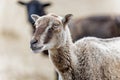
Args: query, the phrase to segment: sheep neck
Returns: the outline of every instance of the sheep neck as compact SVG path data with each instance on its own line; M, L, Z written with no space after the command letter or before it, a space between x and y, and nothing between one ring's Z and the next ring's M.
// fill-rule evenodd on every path
M74 76L73 72L74 72L71 62L71 53L72 43L73 45L72 41L69 31L68 29L67 35L68 33L66 43L60 47L56 49L53 49L49 50L50 54L50 57L53 63L59 72L60 72L61 76L65 76L61 78L63 78L63 80L64 80L68 79L69 76L69 79L70 80L74 80Z

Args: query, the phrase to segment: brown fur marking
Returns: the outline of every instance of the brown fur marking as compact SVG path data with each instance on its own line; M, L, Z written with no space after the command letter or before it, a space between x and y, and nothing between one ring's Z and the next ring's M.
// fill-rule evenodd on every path
M48 43L52 38L53 34L53 32L52 28L50 28L47 33L44 41L44 44Z

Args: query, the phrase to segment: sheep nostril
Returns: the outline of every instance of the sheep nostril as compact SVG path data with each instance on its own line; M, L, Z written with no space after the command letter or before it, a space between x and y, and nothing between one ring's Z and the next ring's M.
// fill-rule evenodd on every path
M30 44L32 45L37 43L39 41L35 39L34 39L32 40L31 40Z

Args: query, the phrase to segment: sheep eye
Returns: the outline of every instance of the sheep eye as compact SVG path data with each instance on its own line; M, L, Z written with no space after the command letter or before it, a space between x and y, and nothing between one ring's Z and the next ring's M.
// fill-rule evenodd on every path
M59 23L55 23L54 26L59 26Z
M51 28L55 29L58 28L59 24L57 23L52 25L54 26Z

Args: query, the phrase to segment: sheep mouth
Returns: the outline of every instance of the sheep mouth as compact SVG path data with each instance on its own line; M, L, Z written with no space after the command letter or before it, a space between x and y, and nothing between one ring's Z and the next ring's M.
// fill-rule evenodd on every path
M33 47L31 46L32 51L35 52L40 50L44 47L43 46L37 47Z

